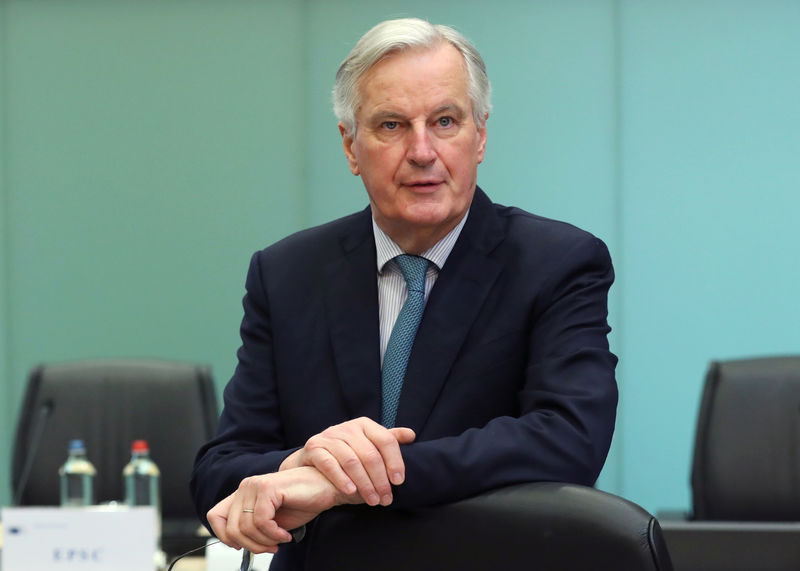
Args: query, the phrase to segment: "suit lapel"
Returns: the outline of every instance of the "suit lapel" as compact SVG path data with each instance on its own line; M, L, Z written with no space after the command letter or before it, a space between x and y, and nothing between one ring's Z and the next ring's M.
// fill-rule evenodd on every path
M410 357L398 408L396 425L410 427L420 433L433 408L464 341L484 301L502 269L501 263L490 257L491 251L502 241L504 234L490 201L480 189L476 189L476 194L471 207L469 217L431 292Z
M331 342L338 376L347 406L349 419L364 415L374 419L380 419L380 381L378 305L376 255L369 210L365 210L353 227L353 231L341 237L342 256L331 262L327 269L327 292L325 301L330 327Z

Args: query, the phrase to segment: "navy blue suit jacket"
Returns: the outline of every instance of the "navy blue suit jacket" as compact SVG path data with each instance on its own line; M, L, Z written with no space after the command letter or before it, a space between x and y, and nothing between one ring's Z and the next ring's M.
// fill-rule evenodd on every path
M494 204L477 188L468 219L430 294L410 358L397 412L396 425L413 428L417 441L402 447L407 482L395 489L393 507L420 506L457 500L500 486L529 481L559 481L592 485L603 465L613 433L617 400L615 357L608 348L607 296L614 272L606 246L599 239L571 225L536 216L518 209ZM381 387L376 257L370 209L293 235L253 255L247 279L238 366L224 393L224 407L216 438L199 452L191 488L201 517L248 476L276 471L284 458L326 427L360 416L380 420Z

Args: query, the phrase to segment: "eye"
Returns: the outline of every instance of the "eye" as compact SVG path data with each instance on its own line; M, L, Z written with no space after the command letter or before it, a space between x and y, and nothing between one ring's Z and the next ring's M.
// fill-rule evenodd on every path
M446 116L444 116L437 119L437 125L441 127L450 127L453 123L454 122L452 117Z
M399 126L399 122L397 121L384 121L381 125L384 129L389 130L395 130Z

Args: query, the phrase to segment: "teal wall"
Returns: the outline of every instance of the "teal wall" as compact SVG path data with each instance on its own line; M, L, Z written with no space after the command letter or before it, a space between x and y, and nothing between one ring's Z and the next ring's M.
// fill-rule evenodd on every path
M94 357L158 357L211 363L220 389L234 368L245 270L251 252L290 232L364 206L364 190L347 168L328 99L335 69L360 34L382 18L413 15L456 26L474 41L486 59L495 92L486 158L478 180L495 200L571 221L596 233L609 244L619 276L611 298L612 345L619 355L620 413L613 449L599 485L653 509L689 507L689 461L702 376L710 359L800 351L800 306L795 299L800 279L800 240L793 220L800 207L800 3L793 0L571 0L551 1L233 0L0 0L0 376L0 500L7 501L10 446L27 371L37 362Z

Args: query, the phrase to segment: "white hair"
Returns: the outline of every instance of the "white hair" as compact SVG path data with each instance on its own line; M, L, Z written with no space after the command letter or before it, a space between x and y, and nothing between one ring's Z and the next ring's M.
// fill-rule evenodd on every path
M462 35L452 28L441 25L434 25L424 20L413 18L382 21L363 35L340 66L337 72L333 92L334 112L339 120L343 123L348 134L353 135L356 126L355 115L360 103L359 82L369 69L389 54L412 49L431 49L446 41L454 46L463 56L468 75L468 95L472 102L474 122L479 126L483 125L491 109L491 88L483 59L473 45Z

